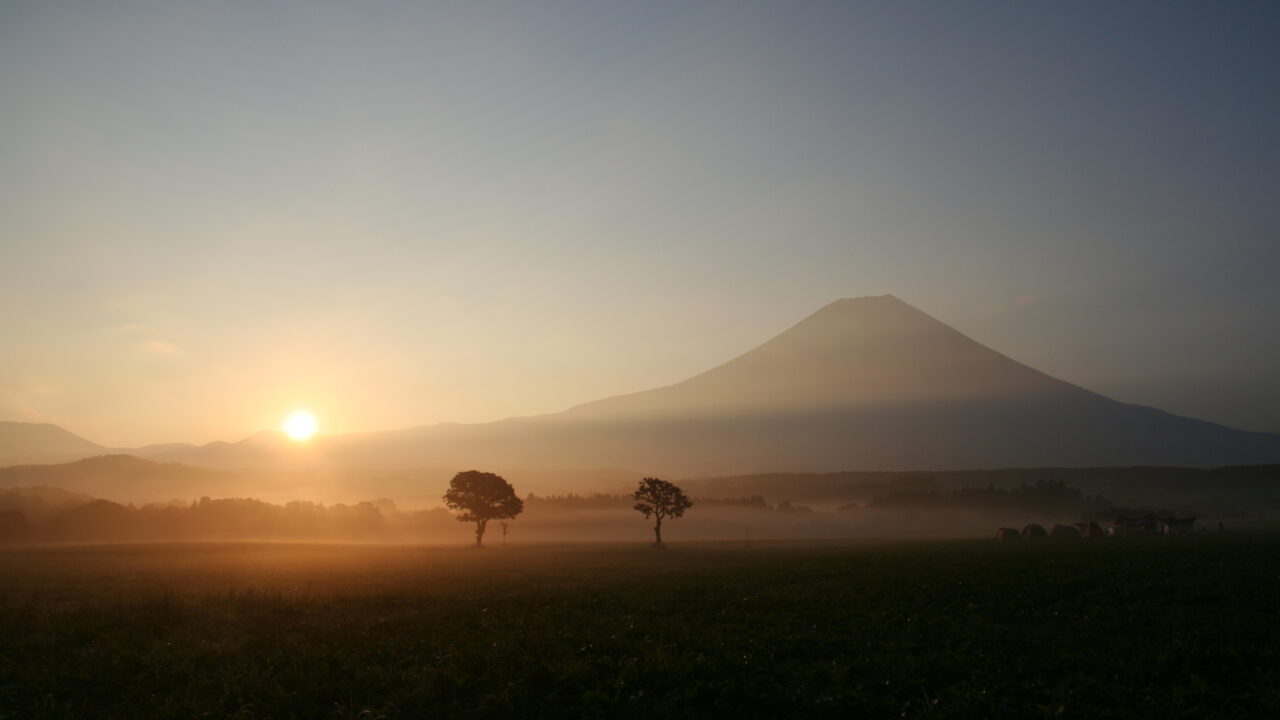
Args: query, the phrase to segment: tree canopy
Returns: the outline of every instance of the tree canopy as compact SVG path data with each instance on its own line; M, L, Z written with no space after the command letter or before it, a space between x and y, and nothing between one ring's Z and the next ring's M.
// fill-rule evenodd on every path
M655 545L662 545L661 526L665 518L679 518L693 505L681 488L670 482L655 478L647 477L642 479L633 496L636 501L634 508L648 518L653 517L655 521Z
M493 473L470 470L456 474L443 498L448 508L457 512L457 519L462 522L476 522L476 545L480 547L489 520L513 519L522 512L524 503L515 493L513 486L502 477Z

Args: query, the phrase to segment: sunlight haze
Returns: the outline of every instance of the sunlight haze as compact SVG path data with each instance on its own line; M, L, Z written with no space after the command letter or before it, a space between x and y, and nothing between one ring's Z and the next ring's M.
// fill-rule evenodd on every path
M752 349L834 299L891 293L1002 353L1052 375L1119 399L1252 430L1280 432L1280 284L1276 284L1280 105L1274 25L1205 5L1074 3L1001 6L901 3L546 3L202 4L66 2L0 5L0 253L0 419L52 423L113 446L240 439L304 405L324 420L326 434L559 412L580 403L676 383Z
M318 428L318 422L315 416L308 412L299 410L289 415L280 428L294 440L304 442L310 439L316 432Z

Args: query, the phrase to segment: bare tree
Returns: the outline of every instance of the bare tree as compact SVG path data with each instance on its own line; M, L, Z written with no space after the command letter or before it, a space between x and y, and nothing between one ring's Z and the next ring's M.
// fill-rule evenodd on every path
M633 507L647 518L651 517L655 518L655 546L662 546L661 528L664 518L680 518L693 504L679 487L670 482L655 478L643 478L633 496L637 503Z
M517 497L511 484L499 475L472 470L458 473L451 481L449 489L443 497L450 510L460 511L456 518L461 522L476 522L476 546L481 547L488 521L514 519L523 509L523 501Z

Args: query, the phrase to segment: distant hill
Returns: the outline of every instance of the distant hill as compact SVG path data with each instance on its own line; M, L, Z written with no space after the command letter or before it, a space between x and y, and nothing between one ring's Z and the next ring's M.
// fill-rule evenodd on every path
M478 467L504 473L537 489L600 488L600 481L655 473L684 477L759 473L1024 467L1214 466L1280 463L1280 435L1248 432L1112 400L1013 361L892 296L837 300L760 346L720 366L673 385L585 404L561 413L481 424L445 424L385 432L320 436L300 445L271 432L233 443L153 446L135 452L152 459L210 468L359 474L418 471L437 479L459 469Z
M30 493L30 486L41 486L50 491L66 491L123 502L166 502L176 499L188 501L203 495L229 495L245 491L246 479L237 474L173 464L157 463L126 455L105 455L62 464L14 466L0 469L0 493L9 488L27 487L25 492Z
M137 456L160 462L171 462L197 466L233 470L246 470L262 468L276 468L305 463L313 454L309 451L323 443L322 437L313 438L314 445L310 443L304 445L290 441L281 431L262 430L236 442L215 441L204 445L178 444L153 445L140 448L131 452Z
M40 486L36 487L22 487L0 488L0 513L17 511L28 521L40 522L63 513L78 506L94 501L93 497L85 494L72 492L61 488Z
M53 424L0 421L0 466L10 465L63 462L105 453L108 449Z

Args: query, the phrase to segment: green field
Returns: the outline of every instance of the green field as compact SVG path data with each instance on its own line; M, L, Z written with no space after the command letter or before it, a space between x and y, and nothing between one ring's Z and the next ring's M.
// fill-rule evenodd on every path
M242 718L619 717L1280 717L1280 536L1226 536L1005 544L985 541L873 544L674 545L662 552L638 545L459 548L257 544L138 545L0 549L0 717Z

